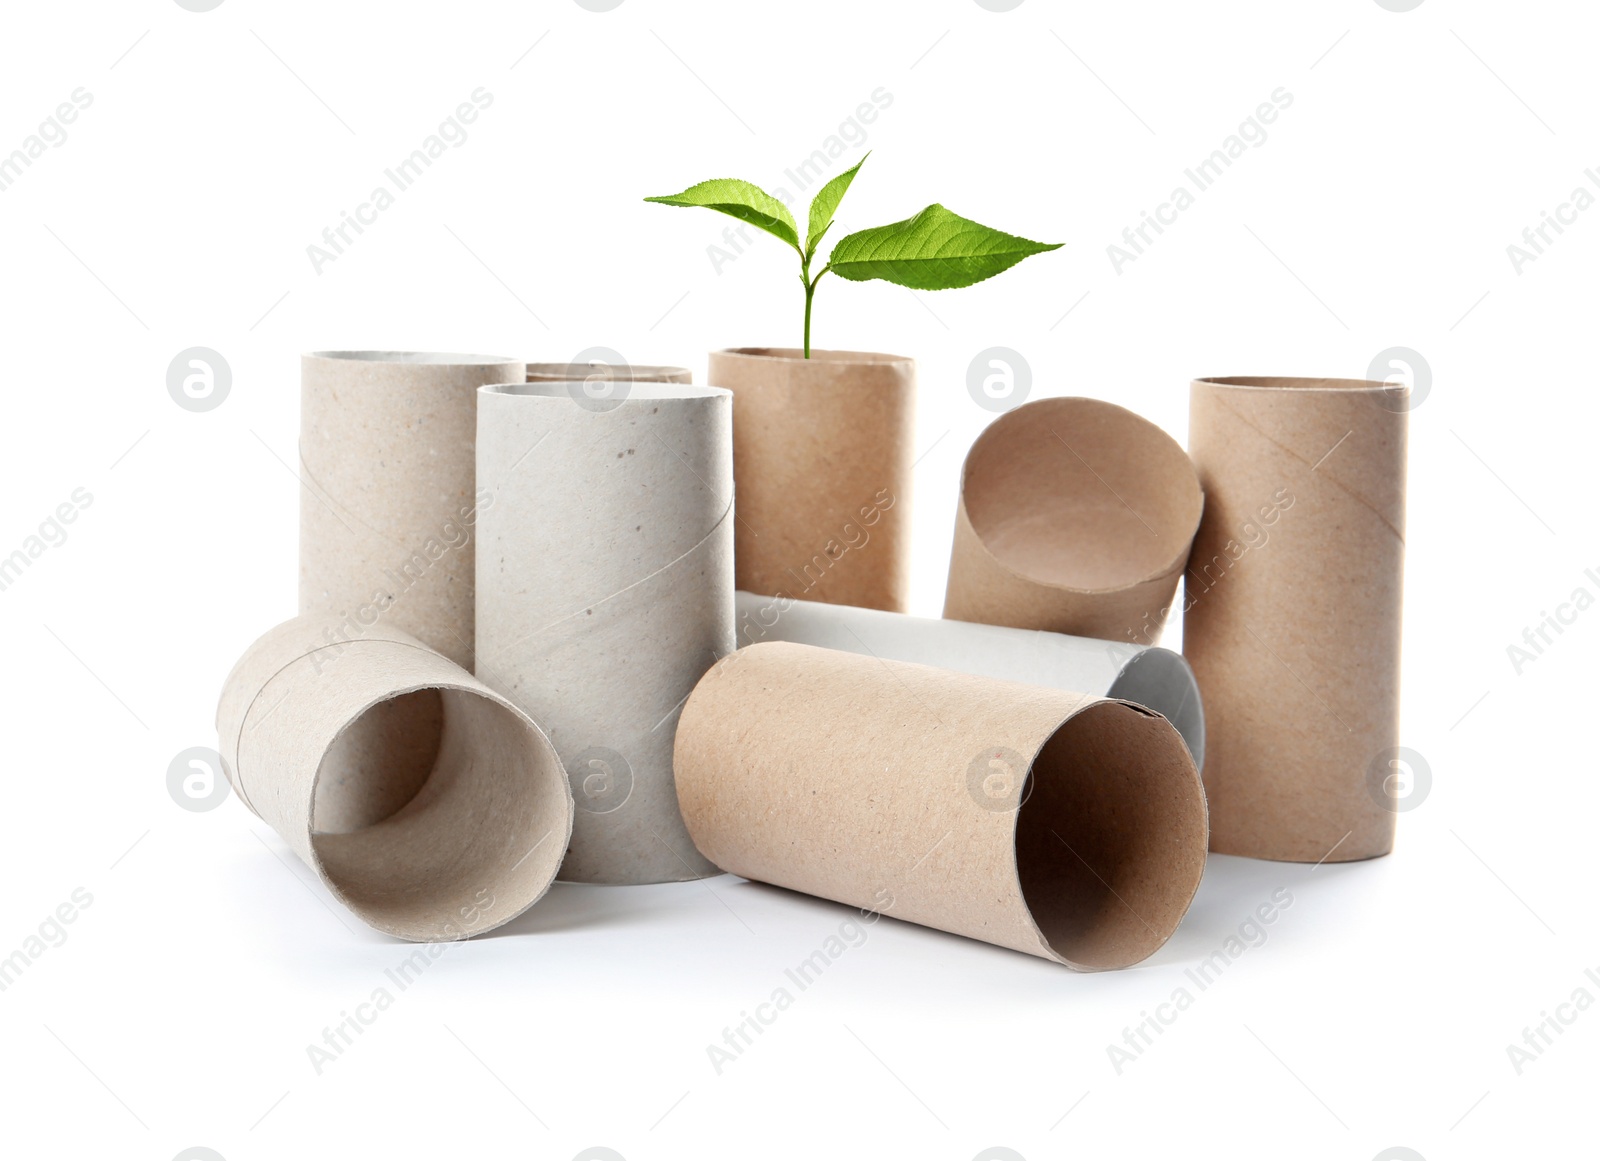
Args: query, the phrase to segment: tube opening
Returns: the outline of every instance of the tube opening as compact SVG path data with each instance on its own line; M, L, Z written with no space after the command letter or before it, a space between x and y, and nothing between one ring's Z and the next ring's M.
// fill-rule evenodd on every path
M1214 385L1275 390L1295 389L1302 390L1327 390L1393 392L1395 384L1383 381L1351 379L1305 377L1243 376L1205 377L1197 382Z
M1114 404L1086 398L1052 398L1025 404L995 420L971 447L962 476L962 498L974 532L994 559L1012 572L1033 582L1083 592L1117 591L1165 575L1184 559L1199 523L1203 494L1185 450L1156 425Z
M631 380L624 378L611 379L597 372L594 382L627 382L626 392L619 391L616 403L632 400L673 400L696 399L731 395L725 388L703 387L683 383ZM590 382L580 376L574 381L534 381L482 386L479 392L492 395L573 400L582 394Z
M394 705L420 693L436 698L441 716L438 744L430 769L413 797L387 818L351 832L313 834L312 849L333 891L366 922L383 931L408 939L433 941L465 938L518 914L544 893L565 853L571 821L559 759L544 735L513 708L476 692L454 687L412 691L369 708L349 725L329 753L352 731L364 732L400 714ZM318 771L318 783L327 774L327 758Z
M845 363L856 364L908 364L913 361L908 357L882 353L811 349L809 361L801 348L743 347L730 349L717 353L726 356L807 362Z
M379 363L478 366L516 362L508 357L474 354L427 352L382 351L312 351L312 357L333 360Z
M604 370L604 377L616 381L690 384L693 378L688 368L659 365L547 363L529 363L526 367L526 382L558 382L583 381L590 373Z
M1032 766L1015 827L1017 869L1024 900L1045 943L1072 966L1086 970L1123 968L1149 957L1172 935L1193 897L1203 872L1208 835L1206 807L1197 772L1171 726L1162 717L1120 702L1096 701L1064 722L1041 749Z
M1114 679L1106 694L1110 698L1133 702L1162 714L1177 729L1197 767L1203 770L1205 741L1204 712L1198 684L1188 663L1180 654L1160 647L1153 647L1136 654Z
M377 703L343 730L322 760L314 789L311 827L315 834L342 834L362 830L392 816L413 799L432 773L438 754L444 709L438 689L415 690Z

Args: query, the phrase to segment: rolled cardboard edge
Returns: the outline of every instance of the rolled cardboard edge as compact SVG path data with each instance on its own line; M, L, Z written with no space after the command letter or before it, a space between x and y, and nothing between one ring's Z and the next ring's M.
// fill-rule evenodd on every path
M612 381L651 382L683 384L692 384L692 374L688 368L664 365L542 363L528 362L526 366L526 382L583 382L593 373Z
M1190 383L1190 449L1207 491L1207 510L1190 559L1184 648L1214 710L1213 759L1205 777L1213 816L1213 851L1291 863L1352 862L1388 855L1393 850L1397 807L1383 789L1389 759L1398 751L1408 388L1388 382L1331 377L1209 376ZM1270 525L1271 538L1223 573L1226 585L1209 573L1246 525Z
M743 648L705 675L681 715L675 751L679 796L692 839L709 860L733 873L1032 954L1085 972L1130 966L1152 955L1174 932L1199 886L1208 838L1206 803L1199 775L1180 736L1164 717L1141 706L790 643L768 642ZM947 727L931 733L923 728L927 714ZM873 782L864 789L856 774L871 769ZM887 809L911 802L918 810Z
M736 584L749 591L895 611L908 607L916 393L915 360L891 354L813 349L808 360L798 348L742 347L710 352L707 382L734 391L734 473L740 508L735 534Z
M1031 401L999 417L978 437L963 463L944 614L945 618L1146 644L1157 642L1202 517L1203 497L1197 474L1182 447L1157 425L1118 405L1090 398L1058 397ZM1093 584L1069 579L1073 575L1101 577Z
M1117 970L1147 960L1171 938L1193 901L1203 875L1209 839L1208 809L1199 773L1177 731L1163 715L1131 702L1106 698L1086 702L1067 716L1045 741L1031 761L1022 803L1016 812L1016 872L1031 921L1050 957L1078 971ZM1114 810L1114 821L1104 829L1070 830L1072 816L1066 807L1083 788L1069 770L1083 763L1117 779L1148 778L1137 789L1126 789ZM1131 829L1142 831L1147 848L1128 857L1136 864L1126 870L1104 846L1130 836L1113 834L1142 810ZM1172 772L1181 756L1190 776L1164 787L1148 774L1160 761ZM1178 862L1163 875L1161 854L1177 854ZM1108 873L1095 857L1104 851L1116 867ZM1157 811L1163 791L1170 796L1165 814ZM1060 768L1044 778L1051 764Z
M768 641L784 641L856 653L1133 702L1164 715L1180 733L1199 769L1204 767L1205 723L1203 702L1192 670L1181 654L1162 648L953 620L931 619L884 611L739 592L734 595L738 646Z
M302 616L271 629L246 650L224 684L217 711L218 741L226 776L247 806L275 830L342 904L375 929L417 943L465 939L511 921L542 897L554 879L572 827L573 806L564 769L549 739L521 710L418 640L387 626L364 637L333 644L327 641L328 622ZM428 774L411 798L390 816L353 832L319 833L313 829L314 803L329 757L373 710L418 695L439 699L442 723Z

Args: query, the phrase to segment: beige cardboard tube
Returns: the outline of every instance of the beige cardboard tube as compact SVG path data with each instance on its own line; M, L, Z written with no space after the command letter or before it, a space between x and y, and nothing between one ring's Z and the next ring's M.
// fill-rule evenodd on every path
M947 620L936 620L873 610L741 593L736 594L736 627L739 647L766 641L785 641L956 670L960 672L1129 701L1163 714L1178 730L1198 766L1203 768L1205 735L1203 706L1193 672L1180 654L1158 647Z
M582 382L591 375L614 381L690 384L693 378L688 368L659 365L545 363L544 363L531 363L526 364L526 382Z
M1184 649L1198 677L1209 714L1207 785L1213 818L1212 850L1289 861L1348 861L1385 854L1392 848L1395 816L1381 786L1397 746L1407 413L1392 384L1354 380L1289 378L1219 378L1193 381L1190 397L1190 448L1206 491L1206 512L1186 574Z
M477 612L480 676L546 727L570 774L578 812L561 879L586 882L643 883L692 879L715 873L685 833L673 785L672 740L679 709L704 671L733 648L733 578L731 400L726 390L639 382L604 404L589 399L575 383L508 385L484 388L480 403L479 479L496 497L479 524Z
M520 710L416 638L387 626L376 626L359 638L330 642L326 630L336 622L302 617L277 626L252 644L228 677L217 710L219 746L228 780L247 806L274 829L339 900L373 928L412 941L463 939L508 922L540 898L554 879L572 823L573 808L564 770L549 740ZM320 833L314 821L320 782L332 778L415 787L414 795L383 820L347 833ZM437 723L431 732L411 728L418 719ZM388 729L396 732L375 746L367 743ZM397 771L389 764L396 754L407 767ZM376 796L392 797L391 785Z
M480 501L475 488L476 389L483 384L522 379L524 364L494 356L374 351L308 353L302 359L301 428L300 613L343 623L345 635L356 635L379 623L410 633L464 668L473 664L473 553L471 535ZM360 830L415 795L416 786L395 785L395 796L375 796L368 780L337 778L327 780L317 814L324 830ZM388 729L377 729L360 749L366 751L396 737ZM365 787L365 797L350 799L344 788ZM427 723L413 722L413 729L428 735ZM365 719L352 728L370 730L373 721ZM404 767L397 753L392 769Z
M808 361L797 349L741 348L710 353L708 383L734 391L734 467L740 513L735 532L738 588L755 593L904 612L907 606L910 574L910 498L913 462L915 369L912 359L883 354L813 350Z
M679 719L675 759L679 797L690 833L705 856L727 871L1090 970L1126 967L1151 955L1173 932L1196 892L1206 858L1206 805L1198 774L1179 735L1162 716L1128 703L777 641L743 648L703 677Z
M963 469L944 613L945 618L1147 644L1158 639L1201 516L1202 495L1195 471L1183 449L1157 426L1119 406L1092 398L1046 398L1022 405L994 420L971 447Z

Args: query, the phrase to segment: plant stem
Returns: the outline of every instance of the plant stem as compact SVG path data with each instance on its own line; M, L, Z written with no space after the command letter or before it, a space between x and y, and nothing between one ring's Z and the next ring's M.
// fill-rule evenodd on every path
M810 359L810 336L813 299L816 285L814 281L806 281L803 344L804 359Z
M803 358L810 359L810 335L813 299L816 287L822 276L831 269L831 265L825 265L814 278L810 276L809 269L810 258L802 252L802 268L801 279L805 292L805 304L803 338Z

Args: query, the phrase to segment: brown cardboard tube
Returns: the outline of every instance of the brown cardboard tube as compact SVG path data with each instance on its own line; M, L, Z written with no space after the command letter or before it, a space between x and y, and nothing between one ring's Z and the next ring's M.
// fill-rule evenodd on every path
M591 374L597 374L614 381L671 383L688 385L692 383L691 371L686 368L661 365L540 363L526 364L526 382L581 382Z
M1207 703L1208 725L1206 784L1213 814L1212 850L1289 861L1349 861L1387 854L1393 845L1395 814L1381 787L1397 744L1407 411L1393 384L1359 380L1239 377L1195 380L1190 392L1190 448L1206 491L1206 512L1186 574L1184 647Z
M1087 398L1048 398L1025 404L996 419L975 441L963 468L944 614L945 618L1146 644L1157 641L1201 517L1202 494L1192 465L1181 447L1156 425L1115 404Z
M754 593L905 612L910 574L910 497L913 463L915 368L911 359L885 354L814 350L806 360L797 349L739 348L710 353L708 383L733 390L734 466L739 518L735 530L736 586Z
M554 879L572 825L573 807L564 770L547 737L520 710L415 638L388 627L377 627L361 638L330 643L325 630L335 623L302 617L277 626L252 644L228 677L217 710L219 748L229 781L246 805L274 829L339 900L373 928L412 941L463 939L508 922L540 898ZM314 820L319 781L334 776L383 781L386 755L399 752L425 772L412 797L383 820L347 833L319 833ZM440 728L432 735L407 731L370 749L362 744L387 726L404 725L420 705L430 709Z
M302 359L301 432L300 613L344 622L346 635L356 635L379 623L410 633L464 668L473 665L473 529L480 501L475 488L476 389L483 384L522 379L524 364L496 356L373 351L307 353ZM386 763L394 793L381 795L370 779L328 778L318 821L326 830L357 830L384 817L399 802L409 801L417 787L403 782L404 754L396 751ZM353 750L364 753L399 736L383 727ZM358 731L373 729L371 720L351 727ZM412 726L429 737L425 722ZM363 787L360 799L345 793Z
M734 873L1032 954L1084 971L1125 967L1148 957L1173 933L1199 885L1207 841L1206 806L1198 773L1178 732L1160 715L1128 703L790 643L747 646L714 668L699 683L680 717L675 753L676 785L690 834L707 859Z

